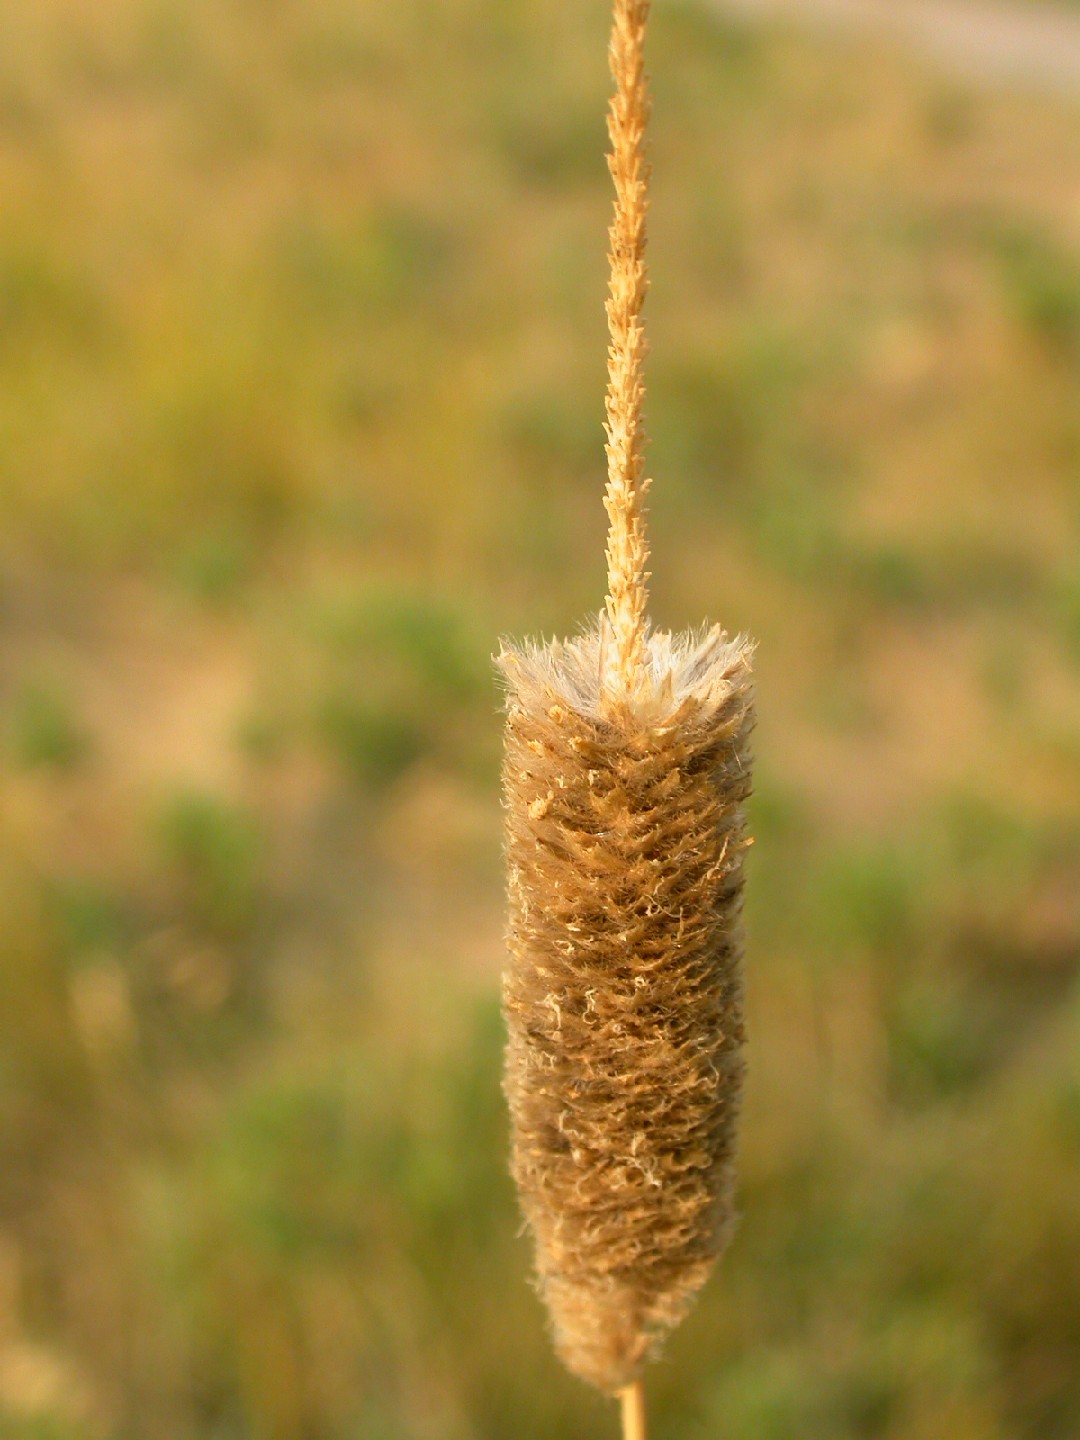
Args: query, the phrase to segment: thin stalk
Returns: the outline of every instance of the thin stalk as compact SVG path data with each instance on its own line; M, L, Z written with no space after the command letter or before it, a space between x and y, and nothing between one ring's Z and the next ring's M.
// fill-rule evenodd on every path
M644 64L644 45L650 0L615 0L609 55L615 90L609 107L608 126L611 148L608 160L615 191L614 214L609 233L609 294L606 307L609 332L608 379L605 409L607 481L604 501L609 520L607 551L608 587L606 607L613 647L606 660L606 687L612 698L632 692L641 677L645 661L648 545L645 528L644 499L649 483L644 471L644 362L647 346L641 317L648 286L645 256L649 168L645 159L644 134L650 107Z
M639 1380L619 1392L621 1405L623 1440L646 1440L646 1415L644 1385L643 1381Z

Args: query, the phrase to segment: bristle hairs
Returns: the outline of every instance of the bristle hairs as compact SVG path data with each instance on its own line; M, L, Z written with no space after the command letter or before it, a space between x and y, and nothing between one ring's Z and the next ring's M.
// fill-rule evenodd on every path
M601 712L598 630L555 651L505 651L500 660L509 685L504 777L510 918L504 1005L509 1033L505 1078L513 1131L512 1170L535 1243L537 1271L560 1355L569 1368L607 1393L631 1384L665 1333L680 1320L726 1242L733 1214L733 1163L743 1066L741 902L752 717L748 643L713 633L691 649L655 636L648 645L658 664L640 713L629 707L616 719Z

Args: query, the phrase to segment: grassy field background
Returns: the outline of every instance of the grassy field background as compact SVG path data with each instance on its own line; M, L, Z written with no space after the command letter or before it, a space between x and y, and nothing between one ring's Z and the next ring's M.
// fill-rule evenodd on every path
M496 637L571 631L602 599L606 6L519 0L35 0L0 12L0 1436L32 1440L593 1440L616 1420L551 1359L505 1165L498 986L502 939ZM750 1077L741 1168L742 1223L728 1258L650 1382L660 1440L1075 1440L1080 1428L1080 126L1076 108L963 90L886 52L725 23L672 0L656 10L651 394L655 619L667 628L713 618L759 638L758 770L749 910Z

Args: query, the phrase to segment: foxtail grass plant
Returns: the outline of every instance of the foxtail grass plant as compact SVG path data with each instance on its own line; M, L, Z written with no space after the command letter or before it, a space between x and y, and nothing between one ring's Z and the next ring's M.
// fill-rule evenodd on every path
M594 627L567 641L503 646L499 659L508 694L503 775L509 911L504 1007L508 1031L505 1083L512 1123L512 1171L534 1244L538 1286L550 1314L557 1352L571 1371L621 1401L625 1440L645 1440L643 1368L687 1310L726 1245L732 1223L735 1144L743 1076L742 893L753 715L749 642L714 628L682 636L653 631L648 620L644 404L647 166L643 143L649 107L643 52L650 0L615 0L610 58L615 87L608 120L616 207L610 231L609 342L606 411L607 598Z

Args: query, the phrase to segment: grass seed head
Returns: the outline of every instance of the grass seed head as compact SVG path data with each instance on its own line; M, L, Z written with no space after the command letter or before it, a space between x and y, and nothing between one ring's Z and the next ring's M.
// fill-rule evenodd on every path
M504 778L510 917L504 1003L509 1036L504 1082L512 1116L512 1169L535 1244L540 1289L551 1314L558 1352L570 1369L608 1393L632 1383L664 1334L679 1321L724 1246L732 1221L733 1157L743 1069L741 902L752 705L748 643L714 630L702 637L646 636L644 667L633 698L614 708L603 696L602 626L575 642L504 651L499 660L509 689Z
M509 961L503 995L509 1035L505 1079L512 1120L512 1168L535 1245L537 1271L561 1357L570 1369L607 1392L631 1386L666 1332L680 1320L725 1243L731 1225L734 1147L742 1077L741 905L752 705L748 643L715 629L697 637L650 634L648 622L644 396L647 182L644 136L649 107L643 53L650 0L615 0L610 55L615 90L608 115L615 202L610 241L608 384L605 409L608 594L598 626L576 641L504 650L500 658L509 693L504 769L509 901Z

